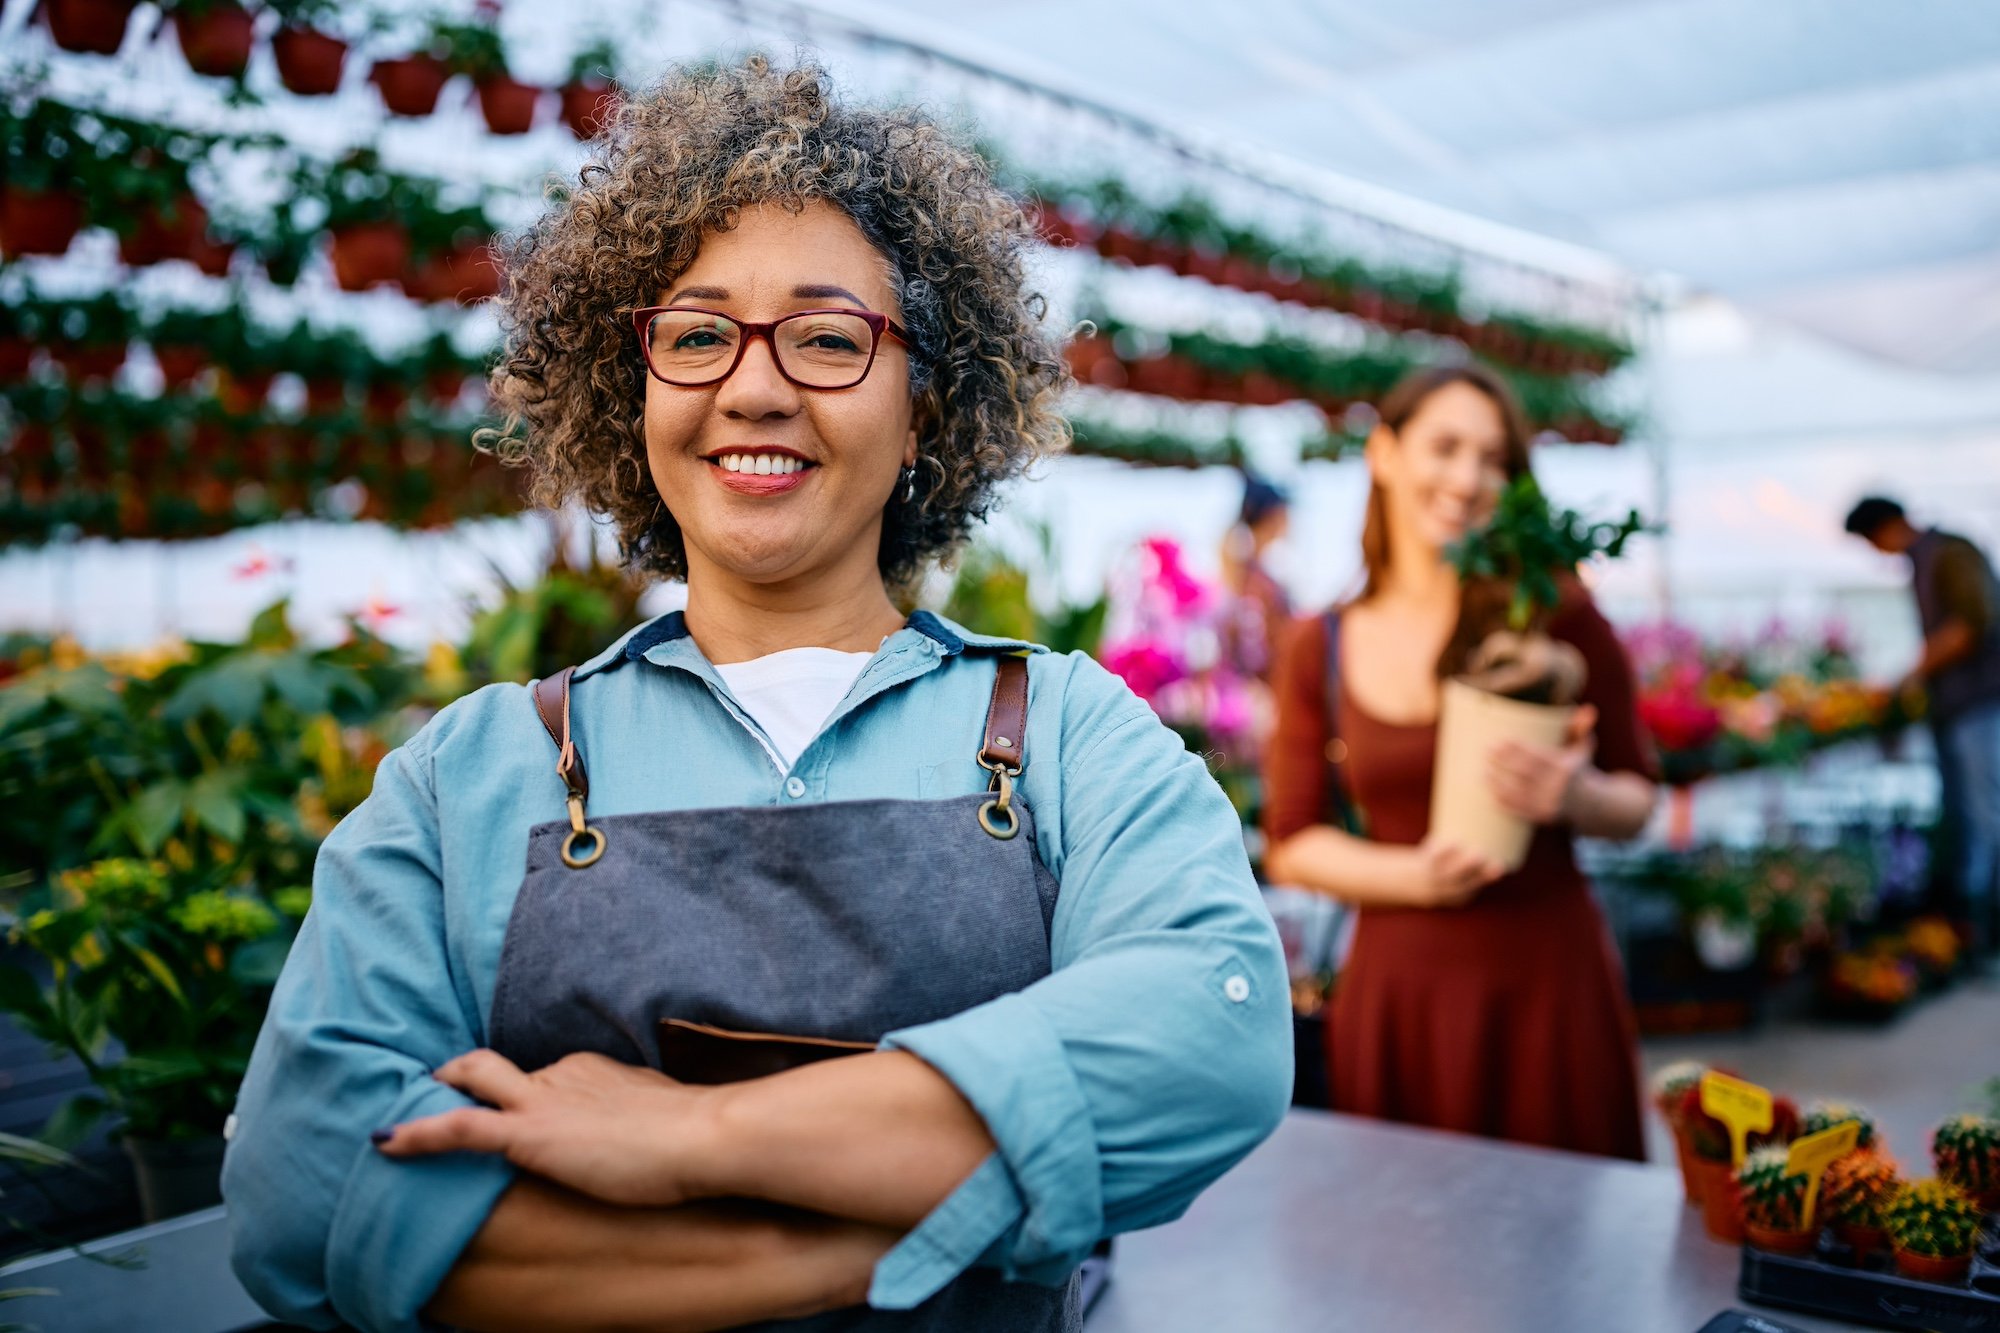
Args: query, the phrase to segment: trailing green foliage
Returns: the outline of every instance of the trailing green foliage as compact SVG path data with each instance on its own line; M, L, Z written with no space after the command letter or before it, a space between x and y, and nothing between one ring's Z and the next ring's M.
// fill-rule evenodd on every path
M1648 529L1635 509L1617 522L1593 522L1572 510L1554 508L1531 475L1523 474L1502 490L1493 517L1451 547L1449 556L1461 579L1497 580L1511 587L1507 621L1513 630L1524 631L1559 604L1561 592L1558 580L1594 557L1619 558L1628 539Z

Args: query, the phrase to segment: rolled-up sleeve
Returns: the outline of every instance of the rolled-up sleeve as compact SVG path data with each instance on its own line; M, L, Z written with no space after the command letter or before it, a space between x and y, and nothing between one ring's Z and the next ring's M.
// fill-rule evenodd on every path
M279 1320L319 1328L343 1322L372 1331L422 1329L421 1311L512 1179L514 1169L501 1158L464 1154L398 1162L382 1157L370 1143L370 1130L471 1104L463 1095L430 1079L428 1071L479 1043L472 995L447 954L435 801L425 734L383 760L370 797L331 832L316 861L313 904L277 986L240 1094L223 1173L236 1274L261 1305Z
M869 1300L880 1308L913 1306L974 1261L992 1264L1012 1278L1059 1283L1103 1236L1167 1222L1274 1129L1289 1103L1292 1071L1289 997L1280 944L1249 869L1237 816L1201 761L1116 679L1086 659L1075 662L1064 702L1057 855L1049 859L1062 885L1051 933L1052 974L1029 988L945 1020L889 1034L883 1045L913 1052L944 1074L983 1116L998 1151L878 1265Z

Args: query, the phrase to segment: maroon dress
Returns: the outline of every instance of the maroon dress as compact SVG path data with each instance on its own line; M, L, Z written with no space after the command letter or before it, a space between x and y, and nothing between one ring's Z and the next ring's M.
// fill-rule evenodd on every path
M1437 909L1361 908L1350 954L1340 973L1327 1025L1332 1105L1338 1110L1538 1145L1643 1160L1635 1033L1618 958L1564 828L1538 828L1523 867L1492 884L1464 907ZM1371 717L1340 690L1335 728L1328 729L1326 633L1322 617L1294 621L1278 663L1276 733L1267 745L1265 831L1273 842L1328 819L1331 758L1370 839L1416 845L1427 833L1437 727L1396 725ZM1585 699L1599 710L1596 763L1602 769L1654 775L1656 760L1637 719L1632 671L1614 631L1580 592L1554 618L1550 633L1577 646L1589 668Z

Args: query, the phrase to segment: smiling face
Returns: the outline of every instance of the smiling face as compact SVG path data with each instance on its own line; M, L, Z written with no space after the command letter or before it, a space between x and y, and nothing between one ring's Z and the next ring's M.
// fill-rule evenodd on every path
M865 379L848 389L818 390L801 387L781 375L768 340L751 339L733 373L719 384L684 389L647 376L644 425L650 473L687 546L689 583L720 573L757 584L777 584L825 573L843 566L875 570L884 512L901 469L913 463L917 450L907 349L886 333ZM796 214L774 205L745 208L733 230L707 235L694 263L659 298L659 304L713 310L747 321L768 322L805 309L872 310L900 321L886 260L845 213L816 200ZM835 352L839 328L805 331L805 344ZM714 336L689 321L691 346Z
M1438 552L1490 517L1508 478L1507 434L1500 408L1485 393L1465 382L1452 382L1429 394L1397 432L1378 426L1369 437L1366 454L1371 476L1383 494L1393 543L1407 543L1427 553Z

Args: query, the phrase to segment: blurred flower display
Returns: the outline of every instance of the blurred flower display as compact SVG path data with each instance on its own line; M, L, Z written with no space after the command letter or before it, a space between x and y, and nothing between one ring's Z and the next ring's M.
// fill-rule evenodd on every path
M1815 634L1799 634L1775 619L1747 642L1709 642L1689 627L1667 621L1635 627L1623 635L1640 682L1639 713L1658 744L1667 781L1679 786L1719 772L1801 763L1812 751L1844 740L1885 733L1910 720L1903 704L1886 688L1861 681L1843 626L1831 622Z

